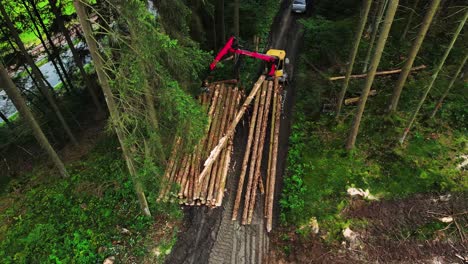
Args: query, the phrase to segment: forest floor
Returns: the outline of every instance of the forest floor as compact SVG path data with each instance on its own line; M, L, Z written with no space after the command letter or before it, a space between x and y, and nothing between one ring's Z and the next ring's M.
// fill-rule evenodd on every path
M303 235L298 233L295 228L281 228L273 233L272 242L274 246L270 252L271 257L269 263L431 263L466 263L468 258L466 241L461 242L466 236L467 213L466 208L468 197L460 193L448 196L442 196L431 194L419 194L405 199L374 202L369 202L362 199L353 199L343 213L344 217L360 221L360 225L355 225L349 233L345 235L342 242L336 241L327 244L325 236L311 234ZM441 221L444 217L451 217L455 220L445 223Z

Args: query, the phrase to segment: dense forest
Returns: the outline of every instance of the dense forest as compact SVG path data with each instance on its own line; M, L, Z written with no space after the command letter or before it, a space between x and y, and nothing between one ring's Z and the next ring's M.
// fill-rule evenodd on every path
M463 263L467 262L468 201L468 121L467 38L465 26L468 15L468 2L460 0L316 0L312 1L284 0L21 0L0 0L0 263L427 263Z

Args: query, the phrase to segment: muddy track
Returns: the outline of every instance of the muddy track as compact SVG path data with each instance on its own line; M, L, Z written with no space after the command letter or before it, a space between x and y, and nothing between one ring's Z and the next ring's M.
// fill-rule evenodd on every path
M185 229L180 233L176 244L166 262L167 264L190 263L269 263L265 258L268 251L269 239L265 229L263 210L263 196L257 196L256 207L251 226L241 226L238 221L231 221L234 200L240 173L240 167L242 163L248 131L248 124L245 120L238 125L234 141L234 151L226 187L227 193L221 208L211 209L203 207L185 208ZM300 16L290 13L290 0L284 0L272 26L270 37L271 47L278 49L285 49L290 62L288 71L293 73L293 66L298 60L298 55L303 39L300 25L296 21ZM276 185L274 215L279 216L278 202L282 187L282 177L286 163L292 108L294 101L294 84L293 80L284 92L283 114L282 112L278 164L278 178ZM278 217L273 221L276 225Z

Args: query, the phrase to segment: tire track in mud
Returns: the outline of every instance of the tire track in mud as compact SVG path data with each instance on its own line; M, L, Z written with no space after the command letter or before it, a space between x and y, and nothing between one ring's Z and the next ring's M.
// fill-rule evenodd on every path
M267 255L269 247L269 239L265 227L265 219L263 214L264 196L259 194L256 198L256 207L251 225L242 226L238 221L232 221L232 211L242 162L245 151L245 144L248 133L248 123L245 119L238 125L234 139L234 150L230 167L228 181L226 185L227 192L224 198L222 207L213 209L202 207L195 207L185 208L185 229L180 233L177 241L171 253L165 261L169 264L196 264L203 263L222 264L226 263L241 264L268 263ZM290 6L291 0L284 0L272 26L270 37L271 48L285 49L290 62L289 71L293 71L293 66L297 60L298 51L302 42L301 26L296 21L298 16L291 13ZM280 141L278 153L277 178L275 190L274 215L279 216L279 199L282 188L282 178L286 162L292 108L294 100L294 81L284 91L283 111L281 121ZM274 225L277 224L278 217L274 217ZM242 202L240 210L244 210Z

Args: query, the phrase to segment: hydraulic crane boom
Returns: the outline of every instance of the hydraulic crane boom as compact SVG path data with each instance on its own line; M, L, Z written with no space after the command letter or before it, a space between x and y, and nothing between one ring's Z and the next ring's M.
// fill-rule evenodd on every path
M266 54L244 50L237 48L237 42L234 36L231 36L225 45L217 55L213 61L210 65L210 70L214 70L218 62L226 55L230 53L238 54L247 56L259 59L267 62L271 65L268 74L270 76L275 76L282 77L283 73L281 68L281 74L278 76L278 66L282 67L285 54L284 51L279 51L282 52L282 57ZM269 50L272 51L277 51L275 50Z

